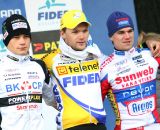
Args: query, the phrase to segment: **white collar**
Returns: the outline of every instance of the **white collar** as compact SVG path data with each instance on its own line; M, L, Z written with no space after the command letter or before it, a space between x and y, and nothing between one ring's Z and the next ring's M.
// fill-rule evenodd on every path
M71 47L66 44L62 37L60 37L60 42L59 47L62 52L62 54L63 54L74 59L79 60L83 60L87 58L89 54L92 54L98 57L102 56L101 55L101 52L97 45L94 43L93 42L91 37L89 36L87 43L87 47L82 51L76 51L71 48Z
M22 55L17 55L13 53L7 49L6 56L12 60L19 62L22 62L28 60L30 56L28 55L20 56Z

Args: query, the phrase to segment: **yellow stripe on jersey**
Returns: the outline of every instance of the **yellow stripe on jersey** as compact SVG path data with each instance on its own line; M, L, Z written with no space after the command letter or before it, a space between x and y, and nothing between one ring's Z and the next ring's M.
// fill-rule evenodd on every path
M112 107L116 115L116 125L120 125L121 121L120 123L121 119L120 121L120 115L117 103L116 104L116 100L113 93L111 89L108 91L108 92L107 96L110 101L112 105Z
M47 66L48 70L52 73L53 73L52 70L53 61L53 57L55 57L60 51L58 48L57 50L53 50L53 51L45 55L41 58L45 63Z
M61 88L59 87L61 95L63 99L63 110L62 110L63 112L62 117L63 129L65 129L79 125L88 123L92 123L90 122L97 124L98 122L91 114L81 107L69 97L65 94Z

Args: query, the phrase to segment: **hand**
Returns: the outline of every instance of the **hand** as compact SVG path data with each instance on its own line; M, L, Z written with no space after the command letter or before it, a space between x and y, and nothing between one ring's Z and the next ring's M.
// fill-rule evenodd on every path
M146 43L149 49L151 50L153 57L159 57L160 55L160 41L151 40L147 40Z

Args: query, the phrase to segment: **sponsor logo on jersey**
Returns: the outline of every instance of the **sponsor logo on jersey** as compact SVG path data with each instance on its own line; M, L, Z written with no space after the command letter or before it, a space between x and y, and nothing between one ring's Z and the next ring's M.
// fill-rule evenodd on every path
M14 72L16 73L7 73L3 75L5 81L10 80L21 79L21 74L19 73Z
M58 90L58 86L56 85L54 85L53 89L53 93L54 93L57 105L57 109L61 112L63 108L62 103L60 96L60 94Z
M42 101L42 96L40 95L27 95L29 96L25 95L22 95L20 96L9 97L8 100L8 104L10 105L23 104L21 103L34 102L41 103Z
M6 84L5 88L6 86L6 92L10 92L8 93L12 92L16 92L19 93L24 91L25 92L31 91L30 92L32 91L30 90L41 90L43 85L42 82L34 82L30 83L27 81L22 81L24 82L20 83Z
M115 67L121 66L127 63L127 59L125 59L120 61L116 63L115 62Z
M144 96L148 96L149 95L154 91L155 87L154 85L149 85L151 86L143 86L139 87L139 86L133 88L128 91L127 90L124 92L123 93L123 98L135 98L134 96L136 96L136 98L139 97L141 97L143 95Z
M137 60L142 58L142 57L141 53L140 55L133 57L132 60Z
M5 73L10 72L15 72L19 70L16 68L11 69L13 68L9 69L11 68L4 70L7 72Z
M154 71L154 70L153 68L149 66L148 68L134 73L123 77L118 77L115 79L115 83L118 84L122 84L122 88L124 88L134 86L148 81L152 80L151 74L152 75Z
M27 72L28 76L28 79L39 79L39 76L37 72Z
M63 78L63 85L64 87L71 86L76 86L88 84L92 84L95 83L100 82L100 80L99 73L90 73L92 74L82 75L74 76L70 76Z
M71 75L80 74L88 72L95 72L99 70L99 65L97 60L93 60L95 61L89 61L88 63L88 61L85 63L72 64L59 66L56 67L57 71L60 76L63 75Z
M101 70L114 59L113 58L114 55L113 54L108 57L107 58L101 65L100 71Z
M143 66L145 64L146 66L147 62L146 64L145 61L142 56L143 55L139 55L132 58L133 62L134 60L135 65Z
M38 105L36 104L27 105L29 104L25 105L17 105L17 110L27 110L27 109L31 110L36 109L37 110L38 109Z
M114 90L113 92L115 95L117 103L118 102L122 102L124 103L128 101L128 102L136 100L143 98L149 97L150 96L156 94L156 83L154 79L153 81L146 83L133 87L125 89L118 90Z
M117 72L119 71L121 72L117 73L117 76L118 76L125 73L129 72L131 69L131 68L126 69L126 67L124 67L125 69L123 71L123 68L117 68ZM122 69L122 70L121 71L121 69Z
M135 116L136 116L152 112L154 110L156 105L155 104L155 98L154 97L151 97L147 98L133 102L132 102L129 104L128 104L127 108L130 115Z

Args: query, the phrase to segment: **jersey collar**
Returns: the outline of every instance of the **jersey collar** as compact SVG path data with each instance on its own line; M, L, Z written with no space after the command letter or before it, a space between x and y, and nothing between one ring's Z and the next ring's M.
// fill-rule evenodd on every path
M136 50L133 46L130 50L126 51L122 51L114 49L114 53L117 55L122 56L128 55L132 55Z
M14 61L21 62L23 62L29 59L30 56L28 55L23 56L17 55L8 50L7 49L7 53L6 56L10 59Z

